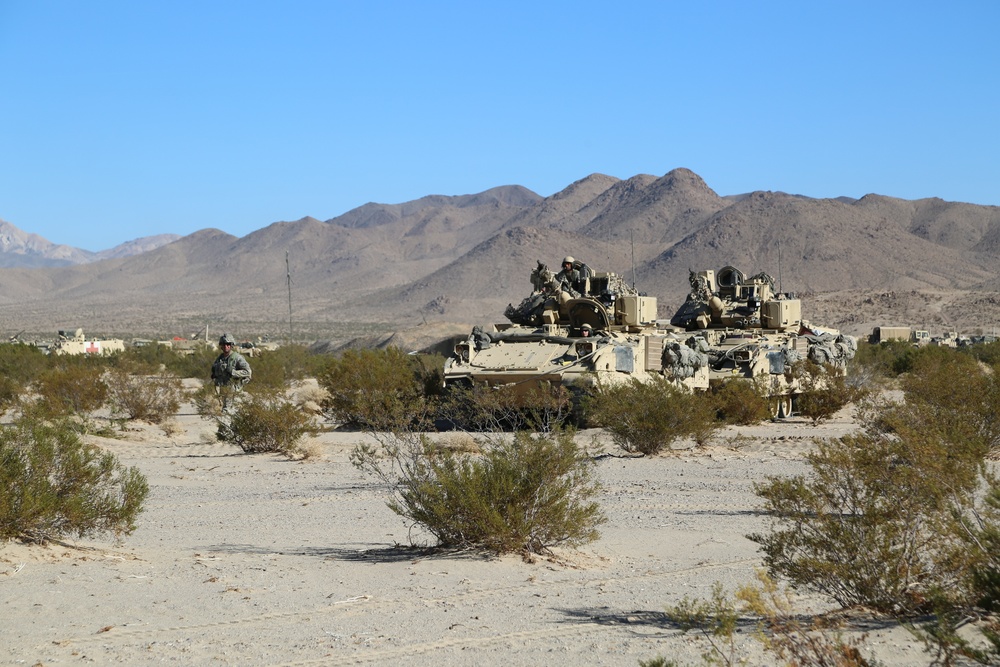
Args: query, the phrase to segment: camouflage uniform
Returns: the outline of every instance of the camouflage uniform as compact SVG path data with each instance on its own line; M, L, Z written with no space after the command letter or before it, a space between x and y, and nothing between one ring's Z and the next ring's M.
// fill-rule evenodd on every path
M212 366L211 375L214 384L219 387L226 386L239 390L251 379L252 371L246 359L239 352L231 351L228 355L224 353L219 355Z
M250 381L252 374L251 368L245 358L235 350L235 340L230 334L226 333L220 337L219 343L223 350L213 364L211 371L211 377L218 391L224 387L237 391L241 390L244 385ZM228 351L224 346L228 345Z

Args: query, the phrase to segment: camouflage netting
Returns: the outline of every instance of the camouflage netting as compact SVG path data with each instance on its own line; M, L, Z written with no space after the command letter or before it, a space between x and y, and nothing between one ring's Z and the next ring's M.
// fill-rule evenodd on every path
M673 379L682 379L693 377L699 369L707 365L709 361L706 353L695 349L679 342L672 342L665 346L662 356L662 366Z
M816 335L805 335L810 344L808 354L808 358L816 364L831 364L842 367L853 357L857 349L857 341L853 336L845 335L837 335L827 333Z

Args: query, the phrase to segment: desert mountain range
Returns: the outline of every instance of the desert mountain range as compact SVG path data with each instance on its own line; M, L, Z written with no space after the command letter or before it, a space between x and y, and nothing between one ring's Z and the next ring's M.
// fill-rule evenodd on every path
M1000 325L1000 208L930 199L906 200L873 194L859 198L817 199L775 191L721 197L690 169L675 169L663 176L639 175L624 180L600 174L589 175L547 198L520 186L501 186L474 195L426 197L401 204L366 204L325 222L312 218L275 223L241 238L210 228L175 240L165 236L131 242L111 255L81 259L63 245L66 266L0 268L0 335L24 331L41 334L82 326L89 335L185 335L206 326L216 333L227 328L239 336L272 335L341 342L363 334L372 342L393 341L414 347L479 324L503 321L502 310L530 293L529 273L539 260L556 270L563 255L572 254L597 270L619 272L647 294L659 297L660 317L667 320L689 291L688 270L734 266L749 274L765 271L802 299L804 318L860 336L875 326L907 324L933 331L989 332ZM14 237L12 225L0 226L0 267ZM45 239L20 233L38 245ZM290 300L286 256L291 277Z

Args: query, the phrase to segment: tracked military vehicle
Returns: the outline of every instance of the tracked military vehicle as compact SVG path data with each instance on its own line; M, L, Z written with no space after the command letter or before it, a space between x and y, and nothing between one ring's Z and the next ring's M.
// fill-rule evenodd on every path
M688 333L687 345L708 355L708 384L713 387L735 378L760 379L767 394L773 417L788 417L794 410L796 397L804 391L791 371L792 365L805 359L834 368L836 372L845 373L847 364L857 349L856 340L833 329L815 326L801 318L801 302L793 294L777 293L772 277L763 272L748 277L736 268L727 266L717 272L710 270L690 273L691 292L671 320L671 325Z
M512 387L523 395L543 386L563 386L574 392L586 390L597 382L612 383L661 375L692 388L709 388L708 356L685 344L688 333L657 324L657 298L641 294L618 274L593 271L585 264L572 260L573 270L554 274L541 261L531 274L532 293L516 306L510 304L504 313L510 323L496 324L488 329L476 326L469 338L457 344L452 357L446 361L444 376L446 386L470 387L476 385Z

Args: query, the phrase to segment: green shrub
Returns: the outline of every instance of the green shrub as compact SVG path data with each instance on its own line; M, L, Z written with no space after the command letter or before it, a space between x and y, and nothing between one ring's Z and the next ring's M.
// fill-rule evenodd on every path
M771 413L765 396L766 392L762 381L753 381L742 379L735 379L724 383L712 392L717 418L727 424L742 425L756 424L771 417Z
M571 416L573 408L570 394L563 386L546 384L528 389L511 385L492 387L480 384L468 389L451 388L439 407L439 418L462 429L484 432L496 432L526 430L545 433L565 427Z
M986 557L984 550L969 548L970 517L981 516L976 508L984 482L984 460L996 438L996 425L990 413L997 396L995 372L983 372L972 359L968 367L943 363L945 356L927 355L916 364L912 375L905 380L906 404L867 402L859 406L860 432L837 440L821 442L807 457L813 474L789 479L772 478L756 488L773 520L771 533L750 536L763 547L767 568L797 585L826 594L844 606L863 605L891 614L902 615L968 607L976 596L973 574ZM967 387L956 387L956 372Z
M426 439L396 440L384 448L382 457L374 447L358 446L351 458L357 467L378 477L393 489L395 495L388 505L394 512L425 528L445 547L482 549L497 553L523 552L540 554L557 545L578 545L598 538L596 527L605 520L594 498L599 488L592 475L592 462L581 454L569 432L540 437L521 432L490 443L479 456L431 445Z
M109 398L113 414L133 420L141 420L156 424L160 423L177 412L183 395L180 380L170 375L158 374L156 370L136 363L124 363L108 370L107 379Z
M316 429L310 416L286 400L279 393L263 394L244 394L235 399L228 413L219 417L219 438L238 446L246 453L276 452L292 458L301 454L300 441L305 435L315 433Z
M251 393L269 393L287 388L292 382L320 374L331 362L331 358L324 355L316 355L301 345L286 345L273 350L262 351L252 358L246 357L253 371L253 379L245 388Z
M328 418L348 426L379 431L409 430L414 427L426 427L432 408L425 396L425 386L419 362L396 347L383 350L349 350L338 359L333 359L317 378L319 385L330 394L323 407Z
M941 432L941 436L955 448L969 449L968 456L980 458L1000 447L1000 368L990 369L979 364L974 358L947 348L935 348L944 351L922 356L915 360L912 373L900 378L900 385L904 392L906 403L914 407L916 413L912 417Z
M105 532L121 535L131 533L149 491L146 479L136 468L123 468L113 455L81 442L74 430L64 422L41 422L22 418L11 427L0 430L0 538L15 538L43 542L69 535L84 536Z
M845 376L840 374L835 367L816 364L809 360L795 365L793 372L798 379L802 393L796 396L796 407L800 416L811 419L814 425L818 424L829 419L848 403L858 400L866 393L864 388L849 385Z
M615 444L628 452L650 455L669 450L675 440L691 436L703 443L718 426L714 419L715 411L712 401L702 394L695 394L665 378L657 376L650 381L642 382L634 379L619 384L598 386L590 403L589 419L609 432Z
M0 377L9 378L16 384L20 386L30 385L49 367L52 358L46 355L38 348L34 346L20 343L0 345Z
M35 383L35 392L46 413L53 416L82 415L102 407L108 399L108 387L103 378L105 370L97 359L89 359L84 363L61 363L41 373Z
M108 399L108 386L103 380L104 368L99 359L87 359L85 363L62 363L41 373L35 383L35 392L43 410L53 416L74 415L82 415L100 408Z

